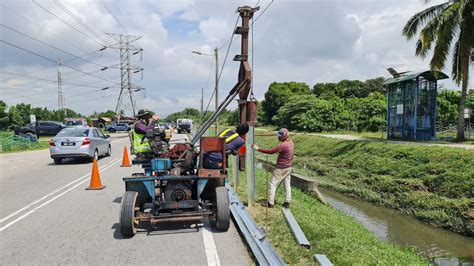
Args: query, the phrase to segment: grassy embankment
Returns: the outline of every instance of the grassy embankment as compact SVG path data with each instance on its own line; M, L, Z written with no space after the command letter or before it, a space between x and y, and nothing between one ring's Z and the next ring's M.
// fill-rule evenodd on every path
M326 254L335 265L372 265L376 264L387 265L418 265L430 263L427 259L419 255L412 249L404 248L378 240L370 231L351 218L334 209L319 202L312 196L297 189L292 189L292 203L291 210L311 244L311 250L299 246L293 236L287 224L281 211L281 205L284 199L283 190L279 189L276 200L278 205L272 209L268 209L268 225L265 221L265 208L259 206L249 209L258 224L263 226L267 225L267 231L271 242L278 252L288 264L304 265L313 263L313 255L319 253ZM266 185L265 171L256 169L256 180L257 202L265 201ZM246 192L245 172L240 177L241 183L238 192L239 196L244 203L247 199ZM268 178L272 177L270 172Z
M12 138L13 134L12 132L8 132L2 131L4 132L0 132L0 153L6 153L23 151L36 150L45 149L49 148L49 138L45 139L41 137L38 142L31 142L18 140Z
M312 135L298 134L291 136L295 143L295 171L315 178L321 186L399 210L426 222L469 236L474 236L474 152L461 149L441 147L432 147L396 144L388 144L381 142L347 141L320 137ZM276 145L277 141L275 137L268 137L260 136L256 138L258 144L264 147ZM263 158L262 154L258 154L259 158Z

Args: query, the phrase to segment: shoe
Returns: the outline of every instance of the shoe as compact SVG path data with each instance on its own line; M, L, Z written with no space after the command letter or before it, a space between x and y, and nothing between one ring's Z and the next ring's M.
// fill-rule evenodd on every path
M290 208L290 203L288 202L284 202L283 205L284 208Z
M261 206L264 207L269 208L273 208L274 206L274 204L270 204L269 202L265 202L261 203Z

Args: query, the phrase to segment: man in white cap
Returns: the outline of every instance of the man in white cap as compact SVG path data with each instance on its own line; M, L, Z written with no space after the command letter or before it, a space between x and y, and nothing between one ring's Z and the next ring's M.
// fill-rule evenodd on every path
M283 128L278 131L277 135L278 139L281 143L277 146L271 149L266 149L260 148L254 144L253 147L255 150L266 154L271 154L278 153L276 168L273 173L268 189L268 202L263 203L262 206L272 208L274 207L275 194L278 184L284 180L284 185L286 196L285 201L282 205L286 208L290 208L291 196L291 176L292 164L294 153L294 145L293 141L289 137L289 131L285 128Z

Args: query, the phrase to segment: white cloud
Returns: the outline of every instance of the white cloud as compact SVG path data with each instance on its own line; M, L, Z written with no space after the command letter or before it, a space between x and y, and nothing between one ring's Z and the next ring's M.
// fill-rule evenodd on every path
M98 38L87 32L83 27L51 1L37 0L40 4L86 34L87 38L31 2L7 0L1 3L26 18L16 15L2 8L1 13L2 23L74 54L81 55L99 50L102 43L112 44L113 40L104 34L108 32L119 33L123 31L119 25L118 19L129 34L144 36L134 44L144 49L143 60L139 62L139 55L132 56L132 63L145 68L143 82L136 73L133 79L136 84L147 89L146 98L137 93L137 106L151 109L163 115L187 107L199 108L201 88L205 87L205 105L211 95L214 81L214 67L210 68L213 57L192 54L193 49L209 54L229 40L237 16L234 12L239 5L253 5L258 1L227 1L209 0L203 1L167 0L163 1L145 0L140 1L112 0L106 2L106 7L89 1L60 1L72 12L102 37ZM343 79L366 79L388 74L385 69L393 66L401 71L424 69L428 67L429 60L422 60L414 56L414 41L406 41L401 35L401 29L408 18L425 7L418 1L404 2L403 6L396 0L324 1L297 1L282 0L274 2L254 26L254 84L256 97L261 99L272 81L304 81L311 86L318 82L333 82ZM114 109L118 91L117 87L104 91L98 91L109 83L64 67L64 82L80 84L91 84L99 88L76 87L65 84L66 104L81 113ZM32 79L3 73L0 82L1 96L9 105L21 102L29 102L36 106L57 107L57 85L53 82L42 82ZM0 43L1 70L23 74L55 81L57 77L56 64ZM71 56L50 48L2 27L0 31L2 39L52 59L70 60ZM232 44L220 84L220 94L222 99L236 82L239 63L232 61L233 56L240 53L240 39ZM98 70L102 67L80 60L73 60L66 64L98 76L119 82L119 69ZM102 65L110 65L118 63L119 54L108 49L100 53L90 54L86 58ZM269 4L271 0L262 0L256 16ZM222 49L218 52L221 66L227 49ZM447 87L455 88L451 81L442 81Z

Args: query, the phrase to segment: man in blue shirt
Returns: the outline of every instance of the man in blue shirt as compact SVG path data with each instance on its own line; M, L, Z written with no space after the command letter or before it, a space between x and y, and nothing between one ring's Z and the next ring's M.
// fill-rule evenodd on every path
M229 153L234 154L238 150L245 144L245 140L242 137L249 131L249 127L246 123L245 125L241 125L237 126L236 131L229 128L223 131L219 135L219 137L224 137L226 140L226 157ZM218 152L210 152L204 154L204 158L203 163L204 168L213 169L218 169L222 168L222 163L223 159L222 157L222 153Z

